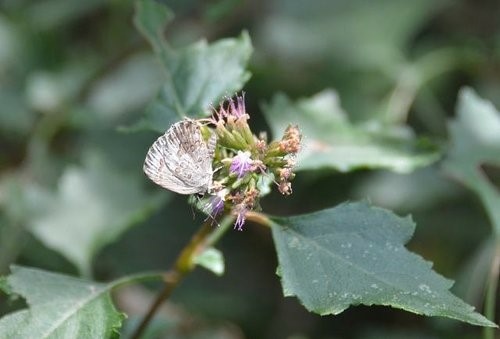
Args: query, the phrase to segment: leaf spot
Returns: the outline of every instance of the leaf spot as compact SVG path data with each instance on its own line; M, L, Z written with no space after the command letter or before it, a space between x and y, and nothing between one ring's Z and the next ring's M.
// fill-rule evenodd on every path
M431 294L432 292L429 286L425 284L420 284L419 287L419 289L427 293Z

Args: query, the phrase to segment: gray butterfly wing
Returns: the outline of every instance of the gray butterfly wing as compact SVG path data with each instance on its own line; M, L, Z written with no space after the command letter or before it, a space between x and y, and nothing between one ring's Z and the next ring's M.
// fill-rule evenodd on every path
M167 144L170 145L166 149L167 164L172 165L171 169L174 171L174 175L188 187L197 188L196 193L203 192L207 190L212 178L212 166L213 154L210 154L208 143L204 141L201 133L199 124L193 120L185 120L175 124L167 135Z
M167 189L183 194L191 194L184 192L185 188L183 182L176 177L166 163L165 149L167 146L167 142L166 133L156 140L150 148L147 153L143 168L146 175L155 183Z
M202 193L207 191L212 179L212 165L213 153L215 149L215 142L212 135L208 143L204 141L198 123L193 120L186 119L173 125L166 133L158 138L153 144L148 151L143 168L145 173L152 181L161 186L168 189L181 194L187 194Z

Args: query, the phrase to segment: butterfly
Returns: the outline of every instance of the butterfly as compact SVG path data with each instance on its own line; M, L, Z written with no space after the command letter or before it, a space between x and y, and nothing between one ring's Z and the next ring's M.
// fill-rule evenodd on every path
M187 118L174 124L161 136L155 141L149 149L146 156L143 168L146 175L154 182L162 187L181 194L187 194L204 193L209 191L212 180L213 171L212 166L216 143L216 137L213 132L208 141L205 141L202 135L199 122Z

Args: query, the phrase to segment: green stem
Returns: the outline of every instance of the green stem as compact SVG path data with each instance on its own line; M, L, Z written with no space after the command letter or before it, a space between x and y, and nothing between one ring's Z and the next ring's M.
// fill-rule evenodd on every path
M264 214L257 212L251 211L246 214L246 218L249 222L250 221L266 226L270 227L272 223L270 219Z
M497 237L494 253L491 264L490 269L489 275L487 283L487 288L485 302L485 316L489 319L494 322L495 320L495 312L497 297L496 299L497 293L498 283L500 271L500 237ZM494 339L496 328L488 327L483 329L483 337L486 339Z
M417 70L411 65L404 67L397 80L396 85L389 98L385 115L385 120L388 122L396 122L401 123L406 121L412 104L417 94L418 90L421 85L421 80L418 75Z
M110 288L113 290L121 288L129 285L136 284L142 282L153 281L157 281L163 278L164 272L146 272L135 274L129 275L116 280L110 283Z
M417 95L425 84L445 73L453 70L460 66L463 61L464 56L459 54L455 49L446 47L432 51L424 55L414 62L402 66L397 75L395 87L390 94L384 116L385 121L390 122L406 122L411 107Z
M174 264L173 268L164 274L164 286L149 309L145 316L131 338L136 339L140 337L164 301L167 300L186 275L194 269L195 265L193 260L196 255L217 242L220 238L229 228L233 220L233 216L225 216L222 220L219 226L214 231L213 220L208 218L198 231L191 239L187 245L181 252Z
M69 114L67 109L62 109L56 112L44 114L35 127L35 128L28 144L28 152L27 157L28 167L33 165L31 163L37 163L46 157L49 150L49 146L57 132L61 129L68 118Z

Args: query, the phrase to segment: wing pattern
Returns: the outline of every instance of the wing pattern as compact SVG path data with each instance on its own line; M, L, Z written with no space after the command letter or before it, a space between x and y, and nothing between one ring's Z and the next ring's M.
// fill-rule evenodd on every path
M186 194L203 193L207 191L212 180L212 162L214 154L216 142L216 137L214 133L206 143L202 136L199 123L194 120L186 119L172 125L167 131L154 142L147 153L143 169L145 173L152 181L161 186L172 191L182 194Z

